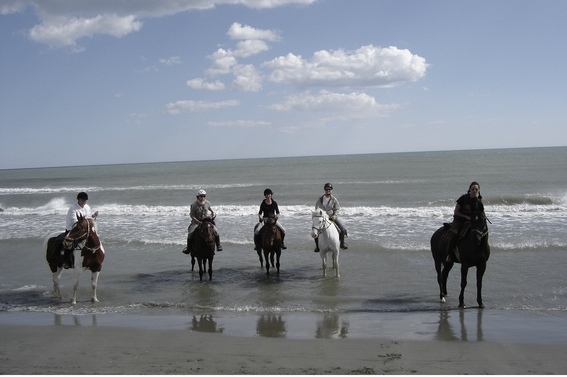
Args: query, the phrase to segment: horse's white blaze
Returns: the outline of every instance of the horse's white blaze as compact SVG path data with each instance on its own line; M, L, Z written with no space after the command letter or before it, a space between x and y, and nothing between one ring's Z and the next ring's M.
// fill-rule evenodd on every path
M318 242L320 254L322 260L323 276L326 276L327 258L327 254L331 254L333 267L335 270L336 278L340 278L339 267L339 258L340 248L339 233L335 225L329 220L327 214L323 211L319 210L312 213L312 218L313 222L312 227L312 237L318 237Z

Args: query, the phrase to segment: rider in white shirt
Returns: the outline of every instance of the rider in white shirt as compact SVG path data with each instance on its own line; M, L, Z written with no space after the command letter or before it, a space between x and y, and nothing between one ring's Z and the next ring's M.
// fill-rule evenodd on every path
M88 196L85 192L82 192L77 195L77 203L74 203L69 209L67 213L66 222L66 232L69 232L77 221L79 216L82 216L88 218L92 218L96 219L98 215L98 211L91 215L91 207L87 204Z
M79 216L96 219L98 215L98 211L91 213L91 207L87 204L88 196L86 192L80 192L77 196L77 202L72 205L69 209L67 213L66 220L66 231L58 237L62 240L73 227L78 220ZM71 256L73 250L64 249L64 259L65 261L63 267L66 268L74 268L74 262Z

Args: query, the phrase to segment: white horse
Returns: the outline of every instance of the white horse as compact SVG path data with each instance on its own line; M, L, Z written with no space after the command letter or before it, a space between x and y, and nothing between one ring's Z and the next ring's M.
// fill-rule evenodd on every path
M321 210L312 211L312 229L311 234L313 238L318 238L318 242L320 254L322 260L323 276L326 276L327 258L327 253L332 253L333 268L335 268L336 278L340 278L339 269L339 254L340 248L339 233L336 226L328 217L325 211Z
M75 276L71 301L72 304L76 304L77 294L81 272L87 269L91 270L92 303L99 302L97 295L97 289L98 277L101 270L105 255L104 249L98 236L96 226L93 220L80 217L74 227L66 236L63 242L66 248L73 249L75 264ZM65 261L62 254L62 244L56 240L56 233L44 239L44 249L46 254L46 258L52 273L53 285L54 294L60 299L62 299L59 283Z

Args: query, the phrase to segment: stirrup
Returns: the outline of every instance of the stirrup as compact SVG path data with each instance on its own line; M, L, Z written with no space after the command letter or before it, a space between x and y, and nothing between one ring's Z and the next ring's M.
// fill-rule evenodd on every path
M282 248L283 250L287 249L287 246L284 244L282 244Z
M343 242L340 246L341 249L348 249L348 245L347 244Z
M315 254L316 253L319 253L320 251L318 247L314 249Z
M219 245L221 244L217 245L217 251L223 251L223 249L221 245Z

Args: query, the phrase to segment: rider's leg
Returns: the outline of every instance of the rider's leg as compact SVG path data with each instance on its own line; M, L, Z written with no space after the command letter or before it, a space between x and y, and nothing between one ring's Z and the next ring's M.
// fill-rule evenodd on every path
M282 238L282 249L287 249L286 244L285 246L285 241L284 241L286 233L285 228L278 222L276 224L280 230Z
M347 235L347 232L345 227L341 220L338 218L336 218L335 221L340 231L339 237L340 243L340 248L343 249L348 249L348 245L346 244L344 240Z
M316 238L314 238L315 243L316 247L314 250L314 252L320 252L318 242L318 237Z
M215 240L217 251L223 251L223 249L220 243L220 237L217 229L216 226L214 228Z
M187 254L191 254L193 251L193 236L194 232L198 225L199 224L191 224L188 228L187 247Z
M458 237L460 229L463 223L455 218L451 225L451 228L448 234L447 258L447 262L455 262L459 259L456 256L455 249L457 245Z
M254 243L255 245L254 250L259 251L261 248L261 238L260 234L263 227L263 223L261 222L260 222L255 226L254 233Z

